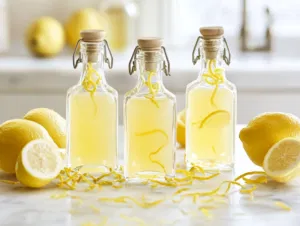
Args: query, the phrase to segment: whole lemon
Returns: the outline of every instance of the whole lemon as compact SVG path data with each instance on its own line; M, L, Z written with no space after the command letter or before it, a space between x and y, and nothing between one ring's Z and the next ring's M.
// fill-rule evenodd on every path
M35 55L41 57L50 57L55 55L59 53L63 49L65 42L65 35L63 26L55 19L50 17L41 17L31 24L27 30L26 37L26 43L30 51Z
M185 136L186 126L185 128L186 115L186 111L184 110L180 112L179 111L177 118L177 141L181 147L185 147L185 140L186 142Z
M242 129L239 135L240 139L247 154L254 164L261 166L263 165L264 158L268 151L274 144L283 139L289 137L300 139L300 120L295 116L291 114L274 112L260 114L249 122L248 126Z
M38 109L33 109L28 112L23 118L35 122L43 126L47 131L59 148L66 148L66 120L60 115L56 112L50 109L46 108L36 108Z
M65 25L66 34L67 42L70 46L74 48L75 47L77 42L80 38L80 32L81 30L90 29L102 29L106 30L107 26L107 21L105 18L104 14L103 14L92 8L87 8L79 10L73 13L67 21Z
M37 139L45 139L51 142L55 145L45 128L38 124L34 122L23 119L15 119L4 122L0 127L0 167L6 172L11 173L15 173L15 165L19 154L24 146L31 141Z

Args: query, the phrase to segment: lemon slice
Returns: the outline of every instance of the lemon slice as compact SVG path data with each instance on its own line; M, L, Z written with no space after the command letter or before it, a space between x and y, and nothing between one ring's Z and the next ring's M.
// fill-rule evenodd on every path
M183 147L185 147L185 127L186 115L186 111L184 110L180 112L179 111L177 118L177 142Z
M264 159L263 167L267 175L279 182L287 182L292 179L298 174L300 162L300 141L294 138L286 138L281 140L272 146L267 153Z
M208 114L203 120L193 123L199 125L199 128L204 128L202 127L211 128L219 128L224 127L229 124L230 120L230 114L228 111L224 110L218 110Z
M18 158L16 165L16 176L19 181L24 185L30 187L37 188L42 187L46 185L52 181L59 173L61 169L62 163L61 153L55 145L43 139L38 139L30 142L22 149L21 153Z

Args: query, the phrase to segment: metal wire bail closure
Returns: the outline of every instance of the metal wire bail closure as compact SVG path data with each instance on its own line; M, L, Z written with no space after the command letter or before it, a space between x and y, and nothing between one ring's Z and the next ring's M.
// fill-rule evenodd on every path
M104 39L105 46L104 51L104 55L105 63L108 65L109 69L112 69L113 65L113 56L108 43L107 40ZM108 51L110 56L110 60L107 56L107 49Z
M227 65L230 65L231 59L231 55L229 47L227 42L225 38L223 38L223 40L225 44L223 56L223 59ZM227 50L228 52L228 57L227 54Z
M161 47L164 53L165 58L163 66L163 69L166 76L171 76L170 71L170 64L168 56L166 50L164 46ZM167 61L167 66L166 64Z
M73 58L73 68L76 69L78 65L78 64L82 62L82 57L80 52L79 51L79 56L77 60L75 62L75 58L78 46L79 46L79 44L82 40L83 39L79 39L77 42L74 50L72 60Z
M130 75L132 75L136 70L136 56L140 50L141 50L139 46L136 46L133 52L128 65L128 70ZM162 69L164 72L166 76L170 76L170 64L168 56L166 50L164 46L160 47L162 48L164 55L163 67ZM167 65L166 63L167 61Z
M139 46L136 46L130 59L128 67L129 74L132 75L136 70L136 56L139 50L140 50Z
M194 65L196 64L198 60L200 60L201 57L200 48L196 48L198 47L198 44L201 38L202 39L204 38L201 36L200 35L197 39L193 49L192 56L192 61ZM195 53L197 49L198 50L198 54L195 58Z
M202 39L204 38L201 36L200 35L197 39L193 49L192 56L192 61L194 65L196 64L199 59L200 61L201 55L200 48L198 48L198 44L201 38ZM231 59L231 53L227 42L225 38L226 37L223 37L223 41L225 44L224 50L223 53L223 58L224 62L228 65L230 65ZM195 55L196 51L198 52L196 57Z

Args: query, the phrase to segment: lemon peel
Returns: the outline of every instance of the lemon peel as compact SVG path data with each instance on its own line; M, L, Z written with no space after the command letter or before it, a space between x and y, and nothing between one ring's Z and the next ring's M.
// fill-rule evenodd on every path
M92 63L87 63L86 68L86 73L84 78L82 82L82 85L85 90L90 93L90 95L95 106L95 113L96 115L98 111L98 107L94 99L94 93L96 92L98 84L99 86L101 79L101 78L100 74L93 68ZM93 75L97 76L96 77L96 81L94 81Z
M17 181L7 180L0 180L0 183L10 184L13 185L19 184L21 183Z
M164 201L164 199L159 199L155 201L149 202L144 199L146 198L142 198L142 200L140 201L132 197L128 196L121 196L114 198L110 198L106 197L100 198L97 200L107 202L124 203L128 203L128 200L131 201L138 206L142 208L151 208L156 206Z
M150 93L146 95L145 94L145 98L149 99L158 109L159 107L159 106L156 100L155 101L155 97L157 93L158 92L160 87L158 83L153 83L151 82L151 78L156 75L155 71L149 71L149 73L147 77L147 80L146 80L142 77L144 79L144 83L148 88Z
M214 111L210 113L203 119L199 121L191 123L194 125L195 125L199 124L199 128L203 128L203 127L208 120L212 117L218 114L226 114L230 116L230 113L228 111L224 110L218 110Z
M60 199L68 197L68 193L67 192L63 192L65 193L55 194L51 195L50 198L55 199Z
M216 106L214 102L214 100L218 90L219 84L224 83L224 69L222 68L216 68L216 60L214 59L208 61L208 73L204 73L203 75L205 82L215 87L212 94L211 99L210 98L211 105ZM214 66L215 68L213 69L212 67Z
M212 218L212 214L210 212L207 208L202 207L198 209L204 214L202 215L206 216L208 218Z
M275 205L283 209L283 210L290 211L292 210L290 206L285 203L280 201L278 201L274 202Z
M144 136L157 133L161 133L166 139L166 142L162 145L156 150L150 153L149 156L148 156L151 162L160 166L163 170L166 175L166 170L164 165L159 161L153 159L152 156L158 154L168 143L169 138L166 132L160 129L154 129L149 131L137 133L136 132L136 136Z
M123 214L119 215L124 219L128 221L137 223L141 226L145 226L147 225L144 220L141 219L141 218L134 216L136 217L131 217Z
M96 213L100 213L100 209L97 207L93 205L90 205L90 208Z
M251 172L247 172L240 175L233 180L236 181L237 181L241 179L247 177L245 176L254 175L266 175L266 173L262 171L249 171Z
M116 187L120 186L119 183L123 183L125 180L124 176L119 172L109 169L111 171L108 173L104 173L98 177L94 177L94 176L87 173L82 174L78 171L73 170L70 168L64 168L57 177L58 181L57 186L61 188L65 188L70 190L74 190L76 189L78 184L80 183L84 183L88 185L88 186L85 191L89 191L94 189L98 187L100 190L102 186L112 186ZM108 180L104 180L105 177L109 177L109 179Z

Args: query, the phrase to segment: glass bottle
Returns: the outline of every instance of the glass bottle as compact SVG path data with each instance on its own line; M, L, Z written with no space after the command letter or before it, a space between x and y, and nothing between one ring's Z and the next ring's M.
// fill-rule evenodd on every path
M176 114L176 99L174 95L165 88L162 79L162 74L170 75L170 66L165 49L162 45L162 39L156 38L138 39L138 45L135 49L129 64L129 71L130 75L138 68L138 78L136 86L125 95L124 104L125 143L125 166L124 171L127 181L138 182L148 178L153 178L162 179L166 177L173 177L175 173L175 146L176 142L175 138Z
M73 65L75 69L79 63L82 63L83 69L79 82L68 90L67 97L67 124L68 128L67 137L68 166L78 169L84 172L104 172L111 168L114 169L117 167L117 136L118 116L117 109L118 95L117 91L108 85L105 78L104 65L104 61L111 69L113 65L113 59L107 42L104 38L106 33L102 30L85 30L80 33L81 37L76 46L73 56ZM75 56L79 43L80 45L79 57L75 62ZM107 49L110 55L110 61L107 57Z
M224 31L222 27L203 27L199 29L202 36L199 36L193 50L193 62L195 65L199 59L201 63L201 68L198 78L187 86L186 95L186 160L188 169L193 165L197 165L207 169L212 169L229 170L233 167L234 159L235 128L236 122L236 105L237 97L235 85L228 81L225 74L225 70L223 66L223 60L228 66L230 63L230 52L226 40L223 36ZM195 58L195 52L199 53Z

